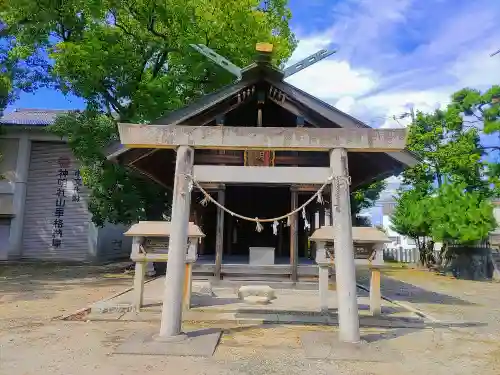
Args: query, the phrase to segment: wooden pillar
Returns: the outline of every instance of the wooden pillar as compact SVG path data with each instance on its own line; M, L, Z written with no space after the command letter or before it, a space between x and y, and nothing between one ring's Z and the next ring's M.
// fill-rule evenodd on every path
M309 241L309 236L317 229L316 224L316 211L315 206L309 213L309 222L311 227L306 236L306 244L307 242L310 253L309 251L309 259L314 259L315 257L316 249L316 245L313 241Z
M188 311L191 307L192 282L192 263L186 263L185 278L183 292L183 309Z
M216 242L215 273L215 277L219 280L221 277L221 272L223 251L224 229L224 212L221 208L217 207L216 235ZM221 205L225 205L225 190L219 190L217 194L217 200Z
M291 272L291 277L292 281L297 281L298 277L297 271L298 265L298 212L290 217L290 264L292 269ZM295 210L298 206L298 194L297 190L291 189L291 211Z
M369 294L370 298L370 311L373 316L377 316L381 315L381 287L380 289L381 277L380 270L372 267L371 271L370 288Z
M282 257L283 255L283 234L282 225L280 222L278 225L278 230L277 234L278 238L278 244L277 253L279 257Z
M356 343L360 341L359 319L358 312L356 278L351 216L350 195L348 177L347 150L343 149L334 149L330 151L330 163L334 178L332 182L331 213L331 217L333 224L334 234L335 267L336 277L339 321L339 332L340 340L345 342Z
M226 237L226 251L227 255L231 255L232 251L233 237L233 233L234 217L228 216L228 220L226 220L227 224Z
M192 173L194 156L194 151L191 147L185 146L179 146L177 150L173 195L171 225L171 234L169 243L169 247L166 278L161 319L161 324L159 338L163 340L175 340L186 336L181 333L182 321L182 306L185 272L186 255L188 244L188 228L191 194L189 190L190 182L187 176Z

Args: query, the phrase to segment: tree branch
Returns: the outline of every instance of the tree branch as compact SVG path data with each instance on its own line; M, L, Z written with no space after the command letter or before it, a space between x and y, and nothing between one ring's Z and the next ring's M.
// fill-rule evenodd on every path
M164 65L167 59L168 55L171 50L167 48L162 51L156 60L155 64L154 65L152 74L153 78L157 77L161 69Z
M124 113L126 108L122 106L114 96L107 90L103 84L104 89L101 93L107 102L112 106L115 111L121 115Z

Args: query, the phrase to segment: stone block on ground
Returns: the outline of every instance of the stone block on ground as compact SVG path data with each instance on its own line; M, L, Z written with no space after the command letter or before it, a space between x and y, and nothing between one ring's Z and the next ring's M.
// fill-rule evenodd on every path
M239 288L238 293L238 298L243 300L249 296L266 297L269 301L275 299L275 291L270 286L266 285L244 285Z
M210 281L193 281L192 286L192 293L193 293L204 296L214 296L212 286Z

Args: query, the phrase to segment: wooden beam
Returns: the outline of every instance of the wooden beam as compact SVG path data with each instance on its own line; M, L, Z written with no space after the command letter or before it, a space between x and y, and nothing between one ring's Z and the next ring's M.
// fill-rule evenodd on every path
M258 167L206 165L195 165L193 169L193 174L198 182L225 183L258 183L281 184L317 184L322 185L327 181L331 174L331 169L327 167Z
M261 149L305 151L323 151L338 148L343 148L349 151L379 152L402 151L406 145L407 129L373 129L369 128L349 129L278 127L236 127L204 126L127 124L121 123L119 129L121 142L128 148L176 148L181 145L188 145L195 148L224 149L236 150Z
M298 251L298 214L296 213L290 217L290 255L291 277L291 281L297 281ZM298 192L294 190L291 190L291 211L295 210L298 206Z
M224 229L224 212L221 208L217 207L216 232L216 244L215 275L216 279L220 279L221 275L221 271L223 251ZM217 194L217 200L220 205L225 205L225 190L219 190Z
M216 190L216 191L225 189L225 185L220 183L216 183L204 182L205 183L200 183L200 185L203 189L207 191L212 190Z
M292 155L281 155L277 154L275 157L275 165L292 166L292 165L305 166L328 166L328 155L325 151L324 155L315 155L307 153L302 153L298 156ZM239 155L225 154L201 154L199 153L195 155L195 164L213 164L236 165L243 165L244 161L243 154Z
M313 193L317 192L322 185L323 184L301 184L299 185L292 185L291 188L292 189L300 193L308 193L312 192ZM330 187L328 184L323 190L323 196L327 196L325 195L330 192Z

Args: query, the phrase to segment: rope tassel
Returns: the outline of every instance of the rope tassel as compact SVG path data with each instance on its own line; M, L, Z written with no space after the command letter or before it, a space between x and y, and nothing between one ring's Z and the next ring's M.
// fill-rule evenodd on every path
M264 229L258 218L257 217L255 218L256 224L256 231L260 233Z
M307 219L304 219L304 228L305 230L309 230L310 228L310 224Z
M278 228L279 224L277 220L275 220L272 225L273 230L273 234L276 235L277 235L278 231Z
M210 200L208 195L205 195L203 199L200 202L201 205L205 207L208 205L209 201Z
M324 204L324 200L322 195L322 191L320 189L317 194L317 203L322 204Z

